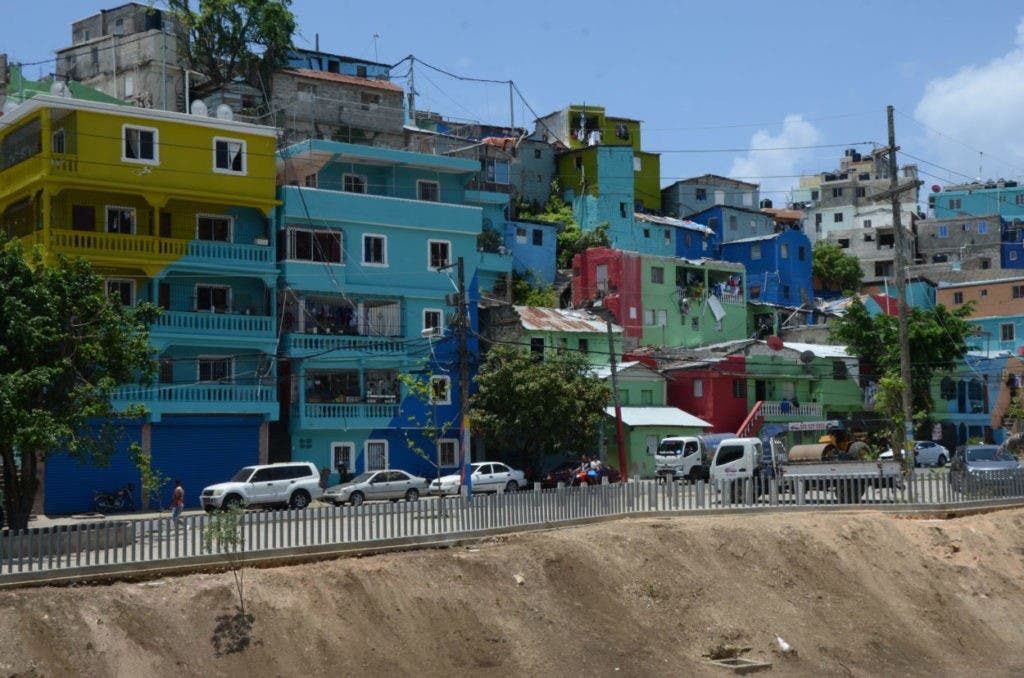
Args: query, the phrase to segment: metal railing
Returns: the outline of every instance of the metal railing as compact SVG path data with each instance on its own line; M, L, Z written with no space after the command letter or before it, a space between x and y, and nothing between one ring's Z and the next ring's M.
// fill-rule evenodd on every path
M779 510L805 509L839 504L915 508L985 505L995 500L1024 500L1024 474L1017 472L992 472L963 476L926 472L903 479L877 476L815 477L796 479L749 479L712 484L648 481L550 489L495 494L448 497L405 503L369 503L356 507L316 507L303 510L249 511L243 516L240 528L245 554L288 555L282 550L353 545L384 545L414 538L425 540L482 536L493 530L546 526L612 516L740 510L770 507ZM189 559L226 554L220 546L204 551L204 536L213 517L203 514L186 516L176 525L167 518L117 519L0 533L0 582L37 573L41 578L62 570L78 574L101 573L111 565L171 564L180 565Z

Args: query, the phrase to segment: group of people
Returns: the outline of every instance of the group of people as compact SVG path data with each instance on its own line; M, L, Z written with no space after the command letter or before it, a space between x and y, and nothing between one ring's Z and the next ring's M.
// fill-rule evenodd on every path
M583 455L581 459L581 464L575 473L580 485L585 484L591 485L600 483L600 474L603 464L597 456L591 457Z

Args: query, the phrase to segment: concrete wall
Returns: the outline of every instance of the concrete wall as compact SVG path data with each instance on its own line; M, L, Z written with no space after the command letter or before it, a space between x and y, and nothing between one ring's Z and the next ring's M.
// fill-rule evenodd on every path
M1016 277L996 280L954 285L940 285L936 291L936 303L945 305L947 308L954 309L968 302L974 302L974 308L970 318L980 318L1005 315L1013 309L1019 309L1024 303L1024 277ZM1016 288L1017 296L1013 296Z

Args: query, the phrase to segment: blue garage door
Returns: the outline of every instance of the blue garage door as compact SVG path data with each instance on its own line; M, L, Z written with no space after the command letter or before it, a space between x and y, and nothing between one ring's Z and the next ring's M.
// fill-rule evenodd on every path
M121 424L123 432L105 466L82 464L63 453L47 456L44 475L44 513L49 514L69 514L85 512L93 510L94 491L113 491L130 482L135 486L134 499L137 505L140 501L139 484L139 472L128 457L129 444L141 441L141 423L131 422Z
M165 416L160 423L153 423L151 443L153 467L171 479L180 479L185 490L185 507L198 507L200 493L205 486L226 481L241 467L259 463L259 429L263 418L239 416L179 417ZM170 482L162 493L162 506L169 506L173 486Z

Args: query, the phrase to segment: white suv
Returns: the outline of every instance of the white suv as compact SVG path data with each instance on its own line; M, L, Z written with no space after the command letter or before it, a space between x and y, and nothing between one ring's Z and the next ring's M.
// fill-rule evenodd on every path
M229 481L204 488L201 495L201 503L204 510L209 511L243 503L253 505L285 505L294 509L304 509L313 499L317 499L324 493L319 483L319 472L314 464L306 462L295 462L243 467Z

